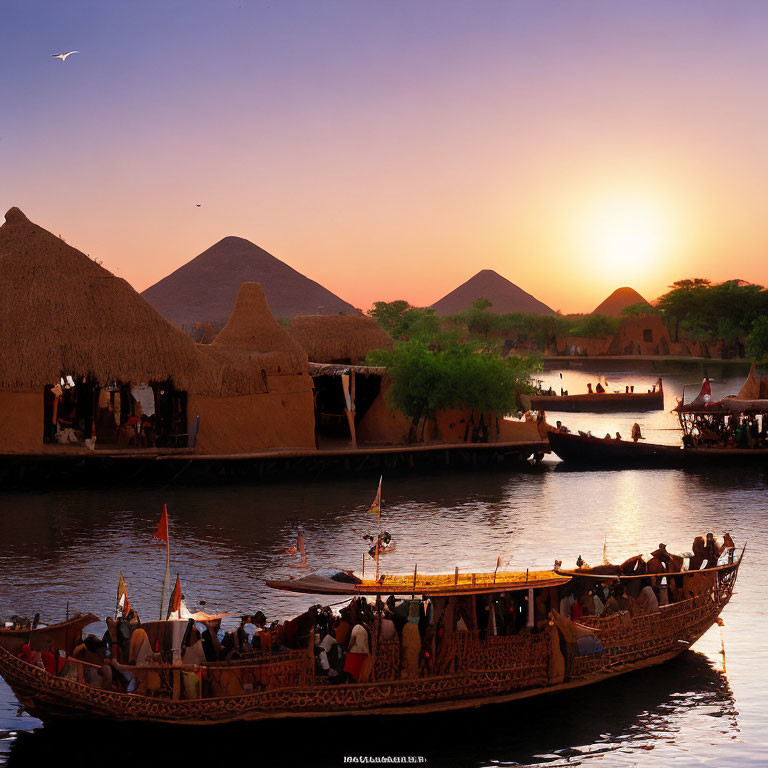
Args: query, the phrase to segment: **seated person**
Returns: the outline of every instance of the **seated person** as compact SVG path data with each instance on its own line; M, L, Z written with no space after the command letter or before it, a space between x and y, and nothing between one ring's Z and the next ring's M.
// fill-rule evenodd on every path
M625 594L623 585L619 584L614 587L612 595L608 600L600 617L608 616L623 611L632 611L631 599Z
M88 685L109 690L112 686L112 668L106 661L106 645L94 635L87 635L82 642L73 649L72 657L83 662L83 680Z
M595 393L601 394L605 393L605 389L599 381L596 385L595 389Z
M640 614L646 614L653 613L659 610L659 604L655 592L649 583L645 583L637 600Z

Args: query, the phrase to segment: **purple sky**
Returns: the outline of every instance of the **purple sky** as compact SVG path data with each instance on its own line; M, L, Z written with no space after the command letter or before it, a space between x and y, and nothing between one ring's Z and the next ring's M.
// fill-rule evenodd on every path
M0 209L18 205L35 221L89 254L142 290L226 235L244 236L360 307L379 299L405 298L416 304L429 304L482 268L493 268L556 309L588 312L616 287L628 283L651 299L680 277L741 278L768 284L766 95L768 2L540 2L320 2L45 2L5 0L0 29ZM50 54L79 50L63 64Z

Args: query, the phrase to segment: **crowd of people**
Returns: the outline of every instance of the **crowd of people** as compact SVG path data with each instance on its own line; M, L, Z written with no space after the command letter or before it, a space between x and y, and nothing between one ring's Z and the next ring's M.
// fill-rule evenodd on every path
M768 447L768 417L752 415L729 416L714 414L703 416L694 416L683 438L684 445L692 447L745 448L751 449Z
M699 536L694 539L691 553L684 555L671 554L662 542L647 561L640 555L633 556L619 565L603 565L591 568L579 559L576 573L582 572L585 577L606 576L605 580L575 577L565 588L566 594L560 605L560 614L575 620L587 616L607 616L625 610L632 616L656 612L661 606L681 601L696 595L690 581L680 574L715 567L726 552L732 557L735 545L727 533L720 544L711 532L704 537ZM635 578L618 581L617 576L630 576Z

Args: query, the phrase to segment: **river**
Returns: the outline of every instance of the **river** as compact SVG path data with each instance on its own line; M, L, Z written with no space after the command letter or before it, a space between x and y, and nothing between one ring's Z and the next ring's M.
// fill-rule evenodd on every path
M19 709L8 687L0 680L0 764L29 767L51 759L58 765L181 760L319 766L343 764L345 756L401 755L426 758L426 765L470 766L527 765L675 766L701 765L740 766L768 764L768 732L763 706L768 695L768 621L766 614L768 544L767 473L764 469L569 471L554 458L522 472L484 472L384 478L382 519L397 545L382 563L387 572L478 570L492 570L500 553L505 568L550 568L556 558L571 567L580 554L589 563L602 562L604 545L613 562L666 543L670 551L689 551L695 534L730 532L739 547L748 544L735 595L723 613L724 627L715 626L686 653L667 665L568 693L474 711L424 717L295 721L214 731L146 729L83 731L45 727ZM127 486L106 490L48 490L0 493L0 616L42 614L43 621L61 621L67 610L111 614L119 572L124 574L132 604L146 619L158 617L165 550L150 540L165 502L169 510L172 570L179 572L189 607L239 612L263 610L271 620L302 612L314 598L266 590L262 579L296 573L284 551L302 526L310 568L359 567L376 519L365 511L375 493L376 477L350 477L347 481L276 483L259 486L151 487ZM668 413L683 383L698 391L699 374L683 373L665 377L667 410L648 414L551 414L573 428L627 435L635 420L651 442L679 443L675 417ZM656 380L650 374L613 374L608 389L634 384L639 391ZM563 379L570 392L583 391L594 375L565 370ZM715 379L713 396L738 392L743 377ZM541 376L559 389L558 370Z

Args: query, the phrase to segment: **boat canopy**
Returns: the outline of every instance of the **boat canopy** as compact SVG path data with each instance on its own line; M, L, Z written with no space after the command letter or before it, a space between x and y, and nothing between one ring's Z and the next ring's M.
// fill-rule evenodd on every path
M321 574L311 574L296 579L266 581L267 586L280 590L313 594L336 595L409 595L416 594L433 597L469 594L482 594L559 586L570 581L571 577L549 570L543 571L482 573L417 574L407 575L383 575L377 580L361 580L342 582Z
M688 414L732 415L737 414L768 414L768 398L762 395L768 395L768 376L761 380L757 374L753 363L749 374L738 395L729 395L714 403L711 399L711 387L709 379L705 378L699 393L693 401L687 404L680 402L674 410L679 413Z

